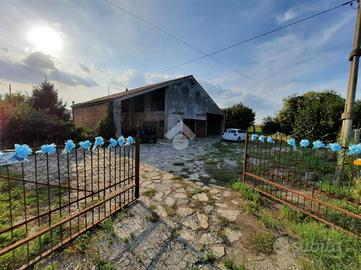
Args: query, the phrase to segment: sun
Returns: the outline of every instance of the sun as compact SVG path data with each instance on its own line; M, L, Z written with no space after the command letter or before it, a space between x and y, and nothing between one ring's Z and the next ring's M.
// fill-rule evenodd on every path
M61 50L62 48L63 43L60 34L52 28L47 26L36 26L31 29L28 33L28 38L29 42L33 45L35 50L40 51L47 54L52 54L57 52Z

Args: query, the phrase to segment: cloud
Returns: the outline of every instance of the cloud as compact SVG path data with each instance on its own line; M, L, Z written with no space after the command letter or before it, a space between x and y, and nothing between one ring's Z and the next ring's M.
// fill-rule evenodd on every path
M144 76L145 82L149 84L155 83L163 81L165 81L174 79L185 76L183 75L172 75L168 74L152 73L145 73Z
M0 58L0 78L5 79L11 81L22 83L38 83L42 80L47 76L51 80L52 80L71 86L75 86L80 85L89 87L93 87L99 85L91 78L84 78L73 73L62 70L56 67L54 62L51 56L44 54L40 52L35 52L26 56L23 61L18 61L7 58Z
M279 23L287 22L288 21L295 18L299 14L295 11L296 10L292 8L288 10L285 13L277 15L276 18L276 19L278 22Z
M81 63L78 63L80 68L84 71L88 73L91 73L91 69L86 65Z
M24 59L24 63L29 66L33 66L34 68L47 69L55 69L55 65L50 55L42 53L43 52L32 52L34 53L31 53Z
M98 86L98 83L91 78L84 78L68 72L59 70L53 70L47 75L50 81L51 80L57 81L70 86L76 86L80 85L88 87L93 87Z

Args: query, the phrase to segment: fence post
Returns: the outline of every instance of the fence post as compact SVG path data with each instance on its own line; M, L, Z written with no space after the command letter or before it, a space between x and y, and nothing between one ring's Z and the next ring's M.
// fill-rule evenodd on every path
M243 169L242 176L242 181L245 182L245 176L246 178L245 174L247 167L248 149L248 132L247 130L246 135L245 141L244 156Z
M136 137L136 141L135 148L136 146L135 153L135 197L138 198L139 198L139 192L140 186L139 175L140 157L140 139L138 134Z

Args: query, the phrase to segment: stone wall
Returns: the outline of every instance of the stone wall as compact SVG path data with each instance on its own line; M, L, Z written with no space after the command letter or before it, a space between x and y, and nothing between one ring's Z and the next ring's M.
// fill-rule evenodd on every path
M176 84L171 85L167 88L166 95L166 110L167 120L165 124L165 129L169 130L175 126L180 120L187 119L202 120L207 121L207 113L217 114L223 116L223 113L216 104L205 91L196 80L189 79L180 82ZM224 123L220 121L219 125L221 126Z

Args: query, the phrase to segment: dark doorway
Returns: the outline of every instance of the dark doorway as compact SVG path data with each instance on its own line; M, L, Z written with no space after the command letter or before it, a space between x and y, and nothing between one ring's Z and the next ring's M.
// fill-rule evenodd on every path
M196 120L192 119L183 119L183 123L190 129L191 129L192 132L196 134Z
M207 113L207 135L220 135L223 131L223 122L224 116L222 115L213 114Z

